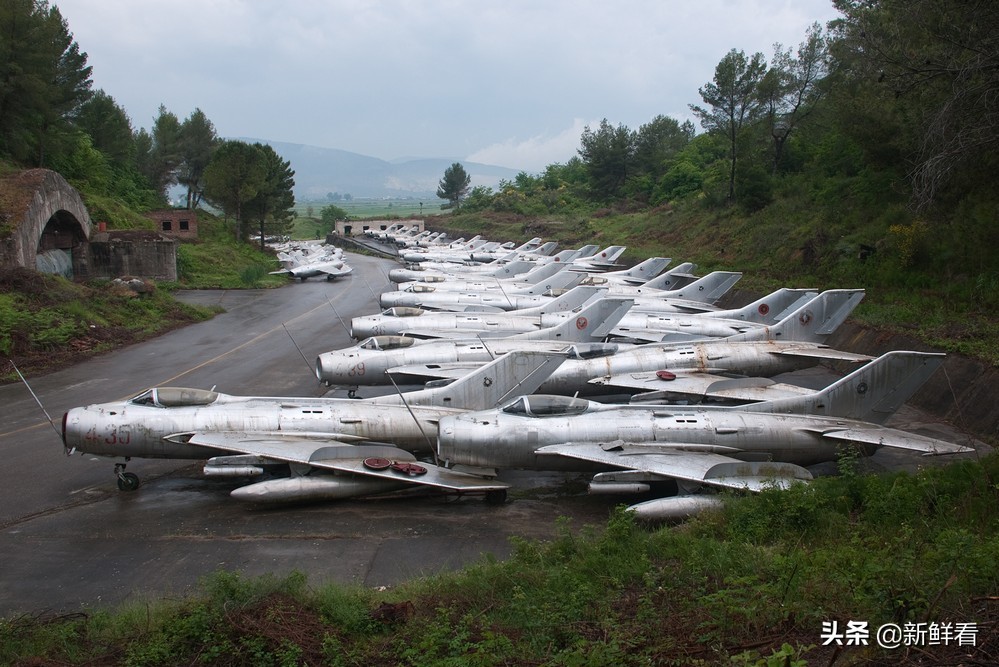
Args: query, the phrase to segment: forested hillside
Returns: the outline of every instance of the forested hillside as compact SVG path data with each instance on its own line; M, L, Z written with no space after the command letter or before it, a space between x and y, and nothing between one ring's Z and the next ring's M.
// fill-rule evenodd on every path
M713 79L692 94L691 112L700 125L660 115L635 130L606 121L583 132L578 157L534 175L523 173L497 190L473 188L464 198L450 228L502 235L555 237L569 243L598 241L628 244L633 258L663 254L709 267L746 270L743 285L759 289L789 283L868 288L868 298L858 314L868 322L914 332L936 346L999 362L995 312L999 302L999 197L994 176L999 125L994 102L999 90L999 7L989 2L938 3L929 0L835 1L843 16L826 27L814 25L797 47L777 45L773 54L746 54L735 47L718 62Z

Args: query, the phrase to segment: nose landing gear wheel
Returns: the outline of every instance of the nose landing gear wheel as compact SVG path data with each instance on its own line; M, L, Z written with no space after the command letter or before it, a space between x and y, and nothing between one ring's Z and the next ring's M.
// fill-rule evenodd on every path
M117 485L120 491L134 491L139 487L140 483L139 477L136 474L124 471L124 464L115 464L115 472L117 479Z

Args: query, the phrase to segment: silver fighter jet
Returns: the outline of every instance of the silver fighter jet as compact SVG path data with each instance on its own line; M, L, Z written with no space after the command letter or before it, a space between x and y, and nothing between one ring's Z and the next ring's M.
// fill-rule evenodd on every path
M805 466L835 460L842 447L853 443L865 456L884 446L937 455L975 451L970 448L881 426L941 364L945 355L913 352L890 352L820 391L803 397L781 399L738 408L724 407L675 408L601 404L574 397L539 395L519 397L501 408L462 414L440 420L437 459L447 465L477 466L490 469L615 470L595 476L590 485L591 493L644 492L656 481L675 480L681 491L691 492L702 487L759 490L812 479ZM694 499L683 495L653 500L632 507L644 519L671 519L717 501Z
M233 396L209 390L166 387L150 389L129 400L70 409L62 419L63 440L67 451L122 458L209 459L203 471L209 476L234 477L257 476L274 467L289 475L239 488L231 494L238 499L256 501L300 501L368 495L419 485L449 490L504 493L505 485L427 463L417 463L413 452L432 452L439 420L463 411L501 404L517 394L533 391L562 360L561 356L526 352L502 356L469 379L443 387L397 395L360 400L330 398ZM120 462L114 466L120 490L135 490L140 480Z

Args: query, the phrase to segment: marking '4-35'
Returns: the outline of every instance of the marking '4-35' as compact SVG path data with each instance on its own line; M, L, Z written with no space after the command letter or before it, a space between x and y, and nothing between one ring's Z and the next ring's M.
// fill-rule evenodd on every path
M121 444L130 444L130 431L123 429L119 432L118 428L114 428L108 435L102 437L97 431L96 427L89 430L83 439L88 442L103 442L110 445Z

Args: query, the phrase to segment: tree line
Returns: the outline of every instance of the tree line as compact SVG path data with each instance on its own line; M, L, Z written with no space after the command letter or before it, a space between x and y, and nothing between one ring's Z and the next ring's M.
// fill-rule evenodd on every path
M534 215L604 206L631 209L688 203L756 211L773 201L791 183L823 191L840 189L840 205L878 206L899 205L914 215L949 219L977 240L996 239L996 193L992 168L999 155L994 149L999 135L999 4L983 0L943 3L932 0L832 0L841 16L824 27L814 23L796 48L775 44L769 56L732 49L720 58L712 79L698 89L699 102L688 107L701 132L689 121L659 115L635 130L605 120L584 129L576 155L565 163L548 165L540 174L521 173L497 188L475 187L462 194L463 211L486 210Z
M22 167L45 167L58 171L87 194L120 200L139 211L167 206L169 188L179 185L186 189L186 206L193 209L206 202L235 220L234 233L241 240L250 236L250 225L262 235L283 233L290 226L294 213L294 170L268 145L220 139L206 114L198 108L183 120L161 105L150 129L134 129L128 114L105 90L92 90L91 69L59 10L45 0L0 0L0 157Z

